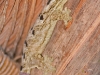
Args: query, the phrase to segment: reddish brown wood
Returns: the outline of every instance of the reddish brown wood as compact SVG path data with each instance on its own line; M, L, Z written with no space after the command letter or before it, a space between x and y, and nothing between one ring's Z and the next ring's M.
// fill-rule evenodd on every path
M72 25L65 30L64 29L64 25L61 23L57 24L57 25L53 33L52 37L49 42L46 48L44 53L48 55L53 58L54 58L54 63L57 68L56 75L78 75L79 70L85 66L90 60L91 62L92 57L96 56L96 53L100 50L96 50L99 49L99 45L98 43L95 47L95 44L92 45L94 49L90 50L91 48L92 47L88 48L90 45L91 44L87 45L90 39L92 39L92 42L95 42L95 38L92 38L93 34L94 34L99 37L99 33L100 13L100 4L99 6L100 0L94 0L96 1L90 0L82 0L78 1L73 0L69 0L69 3L74 3L70 5L70 4L67 3L66 6L68 6L72 11L72 16L74 20L73 21ZM84 47L84 46L86 43L87 47ZM98 32L98 34L95 34L95 32ZM100 72L98 69L98 73ZM83 5L80 4L82 3ZM80 73L79 75L81 75ZM74 4L75 2L75 5ZM99 39L98 40L99 42ZM89 55L86 55L87 54Z
M100 57L100 45L99 47L100 41L100 0L68 0L68 2L64 5L67 6L72 11L70 15L71 15L73 19L72 19L67 28L67 30L65 27L63 21L59 21L56 26L54 30L53 34L50 40L45 49L44 54L46 54L53 58L54 60L53 64L56 66L57 70L56 69L56 74L54 72L54 75L98 75L100 74L100 65L99 67L100 61L99 63ZM11 57L12 57L15 52L15 54L14 58L16 58L22 55L22 50L24 41L27 36L28 32L28 31L30 28L34 23L42 9L43 9L42 0L36 0L36 3L32 2L34 0L0 0L0 44L8 55ZM37 69L35 74L39 75L38 74Z
M9 56L8 57L9 59L9 57L14 61L18 62L18 66L22 65L21 64L21 59L22 55L23 47L24 42L28 34L28 32L31 27L32 26L33 26L39 14L40 14L46 2L46 0L43 1L43 0L0 0L0 47L4 48L1 50L4 51L5 55ZM11 61L9 61L9 64L13 62ZM18 72L15 74L19 74L19 72L15 71ZM0 57L0 62L1 60L1 55ZM13 64L15 66L15 70L17 67ZM12 73L15 75L14 72ZM5 69L5 71L4 74L6 71ZM44 5L42 4L44 3ZM6 67L5 65L4 67ZM19 68L18 69L19 71Z
M35 1L31 0L1 0L0 3L0 47L1 45L3 49L11 58L15 58L15 59L20 56L22 55L23 45L26 38L29 30L31 27L35 22L39 14L42 10L44 6L43 7L43 2L42 0L33 0ZM43 1L45 2L46 2L45 0ZM44 4L45 6L45 3Z

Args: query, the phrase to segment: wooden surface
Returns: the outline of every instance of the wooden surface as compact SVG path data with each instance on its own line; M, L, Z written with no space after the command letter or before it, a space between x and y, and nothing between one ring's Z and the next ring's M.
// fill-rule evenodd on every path
M56 67L57 68L56 73L53 74L56 75L100 75L100 33L100 0L68 0L68 2L64 5L67 6L72 11L70 15L71 15L73 19L72 24L68 24L67 28L66 26L65 28L63 21L59 21L56 26L52 36L50 40L45 49L44 54L47 54L54 59L54 62L53 63ZM16 52L15 55L15 57L21 55L24 41L27 35L28 31L31 26L35 21L39 13L41 12L42 8L42 0L37 0L36 7L32 6L30 6L32 2L32 0L30 0L27 2L28 0L0 0L0 33L0 46L1 46L9 53L10 50L12 54L13 53ZM32 18L32 13L36 13L35 14L34 18ZM41 75L37 73L36 73L34 74ZM26 9L31 8L28 10ZM31 23L29 22L32 21Z
M72 11L71 16L73 17L73 21L71 25L66 30L62 21L58 22L51 38L51 39L48 44L46 48L44 53L47 54L54 59L54 65L56 65L57 69L56 74L53 75L100 75L100 0L69 0L67 4L64 6L68 6Z
M44 0L44 2L41 0L0 0L0 45L3 49L6 54L10 57L14 59L19 59L19 56L21 59L23 49L23 45L26 38L28 34L28 32L30 28L35 22L40 13L45 5L46 1Z
M8 56L6 57L11 59L6 63L1 60L2 62L2 63L0 62L1 67L0 66L0 75L16 75L13 73L19 74L19 71L13 70L12 69L15 68L16 70L17 66L16 68L15 64L12 65L12 61L11 60L14 60L14 63L16 62L17 62L19 67L21 64L21 60L23 49L23 45L28 34L28 32L31 27L35 22L37 18L41 12L44 7L46 3L46 0L0 0L0 48L2 48L3 53ZM7 74L2 74L1 71L4 71L2 72ZM11 74L10 74L11 72L12 71L14 72ZM4 68L1 68L2 67L2 64ZM20 70L20 68L17 69ZM9 71L10 69L12 70L10 71ZM0 57L1 59L1 55Z

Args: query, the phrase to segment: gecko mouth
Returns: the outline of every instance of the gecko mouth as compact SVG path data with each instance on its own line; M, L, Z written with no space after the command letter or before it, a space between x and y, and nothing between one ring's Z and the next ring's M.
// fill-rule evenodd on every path
M67 25L67 22L72 19L71 18L69 15L71 11L69 9L65 8L63 9L64 4L68 1L66 0L50 0L47 2L47 6L45 6L45 7L41 13L33 27L31 28L28 35L26 41L26 45L25 43L23 51L24 53L25 54L23 59L22 60L22 67L23 65L22 71L25 72L30 73L30 72L33 68L37 68L42 70L44 75L50 75L48 74L52 75L52 71L53 73L56 69L54 65L52 65L53 61L53 58L52 58L47 55L43 55L43 50L44 52L45 48L51 37L57 22L57 21L62 20L64 21L65 25Z

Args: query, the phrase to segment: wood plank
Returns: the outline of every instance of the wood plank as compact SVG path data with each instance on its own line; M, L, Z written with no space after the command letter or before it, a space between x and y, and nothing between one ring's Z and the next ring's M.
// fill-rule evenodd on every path
M72 16L73 20L72 24L69 25L66 29L63 21L58 21L51 38L45 49L44 54L46 54L53 58L54 60L53 64L55 65L57 69L56 71L56 75L98 75L100 74L100 70L99 72L100 67L99 64L100 64L99 59L100 61L100 54L99 56L100 50L100 46L99 48L100 40L100 17L100 0L68 0L68 2L64 5L67 6L72 11L70 15ZM22 55L22 52L23 44L28 33L28 31L37 18L37 17L43 8L42 1L38 0L37 1L37 2L32 4L36 5L37 6L32 6L32 9L27 9L31 7L30 5L32 0L23 0L1 0L0 3L0 20L2 19L2 21L0 21L0 26L1 26L0 32L2 32L0 35L0 44L9 54L9 56L12 56L15 52L15 57ZM30 10L32 10L32 12L27 12ZM6 18L3 17L6 16ZM9 29L9 30L7 29L8 27ZM11 53L8 52L11 51ZM3 27L4 25L4 29Z
M88 41L86 40L91 39L90 36L94 33L96 29L93 29L92 33L91 30L92 26L96 26L95 25L95 24L93 25L93 24L95 20L98 16L100 12L100 8L98 7L100 7L99 2L100 4L100 0L94 0L96 1L90 0L86 0L86 1L81 8L77 13L74 18L74 20L71 26L72 27L70 27L66 30L64 30L64 27L62 23L58 23L54 31L50 41L49 42L46 48L44 53L48 55L54 59L54 64L56 67L57 68L57 75L60 75L61 72L63 72L64 67L68 66L68 64L73 60L71 59L75 59L73 58L79 53L75 51L79 50L80 52L80 48L83 48L83 45L87 43L85 41ZM74 72L75 71L70 69L70 72L66 73L65 71L65 75L74 75ZM66 61L67 61L67 65L66 63L62 68L62 66L65 62ZM77 3L76 8L78 4L79 3L81 2L79 2L75 2ZM78 45L80 46L79 49L75 49L79 46ZM99 23L99 21L97 25L96 23L97 26L95 27L97 27ZM87 35L89 31L89 33L91 34ZM71 10L74 11L75 11L75 9ZM72 72L73 74L69 73ZM94 9L95 13L93 11ZM100 18L96 19L99 20L99 19ZM60 70L60 73L58 73L59 72ZM70 5L69 7L71 7ZM92 54L91 52L90 54ZM89 60L88 58L87 60ZM78 62L77 64L79 64ZM83 41L84 40L84 43ZM76 53L73 53L74 52Z
M87 75L85 74L90 75L100 75L100 50L99 52L95 54L95 55L92 59L92 60L87 63L78 73L78 75L82 74L80 75Z
M100 45L99 47L100 41L100 34L99 36L100 32L100 24L94 33L93 33L89 40L85 43L84 44L81 48L80 50L79 48L79 51L77 53L66 67L66 69L63 73L62 75L67 75L65 74L72 75L83 75L81 74L82 72L79 74L78 73L81 69L82 68L94 58L94 55L95 57L97 53L100 52ZM100 73L100 70L98 70L99 71ZM92 74L87 74L90 75ZM96 75L96 73L94 74Z

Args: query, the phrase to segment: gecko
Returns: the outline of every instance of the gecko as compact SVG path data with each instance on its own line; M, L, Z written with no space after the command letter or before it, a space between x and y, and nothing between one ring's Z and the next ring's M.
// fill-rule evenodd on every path
M26 45L24 45L23 49L23 53L25 54L23 59L22 60L22 64L23 68L22 71L25 72L30 73L30 72L32 68L36 68L40 69L44 71L44 75L47 75L49 72L49 74L55 70L55 67L51 65L53 61L54 60L46 55L42 55L43 51L44 51L46 46L49 41L51 36L52 36L53 31L56 25L57 21L62 20L64 21L65 25L67 25L68 21L71 20L70 13L71 12L67 7L63 8L64 4L68 1L66 0L49 0L48 4L45 7L39 16L33 27L29 30L29 33L26 39Z

